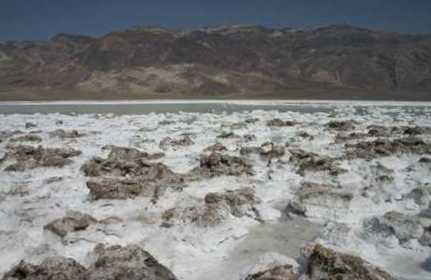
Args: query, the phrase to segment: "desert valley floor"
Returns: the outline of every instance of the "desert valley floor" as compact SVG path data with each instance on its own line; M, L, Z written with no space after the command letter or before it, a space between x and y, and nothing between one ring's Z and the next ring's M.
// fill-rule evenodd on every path
M101 113L3 113L0 118L0 279L21 261L38 264L48 257L59 255L72 258L87 268L93 263L99 244L124 246L134 244L147 251L179 279L189 280L208 279L265 279L249 276L260 269L301 259L307 245L316 243L340 252L357 256L382 269L398 279L431 279L431 105L399 104L347 103L270 106L263 108L250 106L239 110L153 112L125 114Z

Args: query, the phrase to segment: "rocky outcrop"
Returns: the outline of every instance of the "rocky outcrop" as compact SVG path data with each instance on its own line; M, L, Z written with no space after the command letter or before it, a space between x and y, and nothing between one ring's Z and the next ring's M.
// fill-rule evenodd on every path
M23 132L19 130L0 130L0 140L5 140L11 137L21 134L23 134Z
M409 126L391 126L371 125L367 127L368 131L367 135L374 137L388 137L392 135L409 136L414 136L426 134L430 134L431 132L431 127Z
M233 132L222 132L221 134L217 136L217 138L226 139L239 138L241 137Z
M405 168L405 171L410 171L408 172L414 171L412 172L420 171L431 172L431 158L427 157L420 157L418 161L410 165Z
M425 187L427 186L422 186L415 188L406 195L404 196L408 199L411 199L418 205L422 207L426 207L430 204L431 200L431 186Z
M166 210L162 215L162 220L164 221L160 226L166 227L170 227L174 225L187 224L194 224L198 226L205 227L214 226L219 224L223 222L229 215L228 209L220 207L215 204L211 205L198 206L184 207L177 207Z
M239 176L245 174L252 175L252 167L245 159L238 157L224 154L216 153L212 153L209 155L202 155L200 159L200 166L191 171L191 174L198 176L208 177L223 176L223 175L230 176Z
M49 132L49 136L52 137L57 137L61 139L70 139L77 138L85 136L85 134L78 132L80 131L75 130L71 130L67 131L62 129L59 129Z
M346 157L349 159L361 158L369 160L375 158L389 156L397 154L405 153L422 154L431 154L431 144L425 142L421 139L416 137L407 137L392 140L388 139L378 139L373 141L365 142L360 142L356 144L345 144L346 153Z
M177 279L171 271L161 264L149 253L136 245L129 245L125 247L117 246L105 247L102 245L98 245L95 249L97 259L94 264L89 267L87 274L88 280L140 280L144 279L159 280L175 280Z
M285 121L278 118L273 119L266 122L267 126L272 127L290 127L296 125L297 123L293 121Z
M245 156L243 155L255 154L259 154L260 150L260 147L256 146L247 146L245 147L241 147L239 152L241 153L239 154Z
M331 175L336 176L346 171L339 167L337 162L335 158L332 158L328 156L320 155L310 152L305 151L300 149L291 149L289 151L291 155L289 160L297 166L297 171L300 175L304 175L307 171L320 171L327 172Z
M233 215L237 217L241 217L249 213L255 211L253 206L259 203L259 199L255 195L255 191L251 188L243 188L236 190L232 191L228 191L221 193L209 193L205 196L204 200L206 205L210 205L214 204L219 205L225 204L229 209L229 212Z
M353 140L359 140L370 136L366 133L356 132L346 132L342 131L344 132L340 132L336 135L335 142L336 143L340 143Z
M387 237L394 236L398 239L401 244L406 242L412 239L417 239L421 238L424 233L424 229L418 218L419 217L406 215L395 211L391 211L386 213L380 217L374 217L364 222L364 227L367 233L377 234L383 237Z
M35 265L22 261L8 272L4 275L3 280L49 280L53 279L64 280L86 280L86 268L74 260L69 258L59 257L51 257L46 259L39 265Z
M354 122L350 120L345 120L347 121L330 121L327 125L328 128L331 129L335 130L346 131L355 129L355 122Z
M263 143L260 147L259 152L261 156L269 158L276 158L281 157L285 154L285 150L284 146L278 145L273 144L275 143L269 142L265 142L267 143Z
M294 260L274 261L261 265L257 264L255 270L254 268L244 280L335 280L396 280L390 274L360 258L360 257L338 252L318 244L311 244L302 249L302 261L300 266Z
M25 124L25 128L28 129L35 128L38 126L34 123L30 122L26 122Z
M99 157L95 157L83 165L81 169L85 174L87 176L93 177L104 176L121 176L134 177L148 174L151 171L158 171L153 168L157 165L147 161L161 158L164 155L159 153L155 154L149 154L133 148L111 146L105 148L111 150L107 158L104 159Z
M41 146L36 147L30 146L18 145L20 146L9 146L9 150L6 156L8 160L10 159L15 161L15 163L10 165L5 168L5 171L23 171L27 169L33 169L39 167L62 167L68 164L72 163L71 157L79 156L82 152L75 150L71 149L59 148L44 148Z
M68 259L61 257L54 257L48 258L39 265L33 265L23 261L4 275L3 280L106 280L141 280L145 279L158 280L175 280L177 279L170 270L161 264L148 252L135 245L129 245L125 247L117 246L105 247L102 245L97 245L94 252L97 257L96 261L87 269L72 259Z
M44 227L45 230L48 230L61 237L65 237L68 233L87 229L91 224L97 223L97 220L90 215L75 211L70 211L62 218L57 219L51 222Z
M282 157L285 153L285 147L281 145L277 145L271 142L265 142L259 147L241 147L240 152L241 155L245 155L255 153L261 155L262 157L267 159L276 158Z
M162 149L166 149L169 147L176 147L180 146L182 147L189 146L194 144L193 140L187 135L186 135L176 139L170 137L166 137L161 140L159 145Z
M259 258L258 262L252 267L247 271L245 277L242 278L242 280L297 280L299 276L299 272L298 271L299 265L295 260L285 256L275 253L267 253Z
M81 169L86 176L93 177L87 183L90 193L91 199L122 199L133 198L139 195L151 197L156 201L161 194L170 186L176 186L183 183L185 176L175 173L162 163L152 162L151 160L160 158L164 154L149 154L133 148L128 148L112 146L107 148L111 150L110 153L106 159L95 157L83 165Z
M42 139L40 136L32 134L25 134L27 135L18 136L10 139L9 142L13 143L18 142L31 142L38 143L42 141Z
M306 216L306 212L307 210L305 205L301 202L297 200L293 200L289 201L285 209L284 208L284 212L290 219L291 215L290 217L291 214L301 216Z
M210 152L208 153L218 152L222 152L227 151L227 149L224 145L220 143L216 143L216 144L209 146L204 149L204 152Z
M285 209L285 213L289 215L290 214L305 216L308 216L307 212L310 207L318 207L335 210L340 209L347 209L349 205L353 198L353 194L340 190L338 187L330 185L312 183L308 182L304 182L300 188L296 191L294 199L290 201Z
M410 136L414 136L427 134L431 134L431 127L412 126L409 126L405 127L401 127L400 129L402 134Z
M330 280L393 280L395 279L388 273L372 265L359 257L337 252L331 249L323 247L322 245L313 245L304 249L304 255L306 262L304 273L308 278L304 279L315 280L327 279Z
M163 213L162 218L165 222L165 224L185 224L192 223L201 226L213 226L221 223L230 215L237 217L249 216L254 219L259 219L259 215L254 206L260 202L255 195L254 190L250 188L245 188L232 191L227 191L223 193L209 193L204 197L204 206L200 206L181 208L173 208L168 210Z
M160 172L160 174L155 177L144 177L144 176L133 178L116 177L108 178L110 177L94 178L87 181L87 186L90 192L90 196L92 200L107 199L132 199L138 196L151 197L155 202L164 193L167 188L182 185L183 181L183 178L172 173L162 175L164 168L162 165L156 165L151 168L156 169L152 172ZM160 167L162 169L158 171Z
M297 280L299 276L294 272L291 265L284 265L282 266L278 266L257 272L246 277L244 280Z
M371 125L367 127L368 131L367 134L368 136L377 137L386 137L391 135L392 131L393 130L389 127L378 125Z
M314 136L305 131L299 131L297 134L297 136L305 139L312 140L314 139Z

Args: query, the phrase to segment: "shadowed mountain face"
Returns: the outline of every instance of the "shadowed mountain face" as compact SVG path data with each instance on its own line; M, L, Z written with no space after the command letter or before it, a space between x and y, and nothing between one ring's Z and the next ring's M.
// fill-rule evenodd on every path
M89 94L100 92L111 92L114 96L131 94L136 97L157 96L183 97L188 96L230 96L234 95L253 96L278 96L289 97L289 92L309 91L308 97L319 97L318 92L344 90L383 92L390 98L391 92L426 92L431 90L431 35L406 35L375 31L343 25L335 25L308 30L276 29L254 26L225 26L188 31L178 31L159 28L140 28L110 33L100 38L61 34L48 41L36 42L8 42L0 44L0 88L3 92L23 89L42 90L65 90L85 92Z

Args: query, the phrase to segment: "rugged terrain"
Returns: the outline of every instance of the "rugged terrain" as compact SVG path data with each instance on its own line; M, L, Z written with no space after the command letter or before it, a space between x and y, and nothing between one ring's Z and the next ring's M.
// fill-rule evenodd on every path
M109 99L132 98L189 98L196 97L219 98L299 98L322 99L382 99L429 100L431 87L431 35L409 35L370 30L346 25L336 25L300 30L285 28L276 29L258 26L233 25L191 30L174 30L152 27L138 27L110 33L98 38L75 35L60 34L47 41L0 42L0 99L6 100L33 99Z
M343 279L348 280L431 279L431 111L429 106L395 106L310 105L314 110L290 106L285 110L239 110L234 112L192 113L180 112L133 115L93 114L1 114L0 152L0 278L7 280L153 279L158 280L178 279L287 280Z

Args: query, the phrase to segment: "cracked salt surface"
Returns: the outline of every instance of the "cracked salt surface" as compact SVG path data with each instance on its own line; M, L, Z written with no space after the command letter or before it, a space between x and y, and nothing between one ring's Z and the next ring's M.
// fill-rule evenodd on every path
M326 127L330 120L352 120L357 122L355 132L365 132L368 125L402 126L406 125L431 126L431 107L376 106L372 103L357 107L344 104L326 105L312 105L316 108L323 106L325 110L262 110L258 108L220 113L172 112L133 115L91 114L66 115L57 113L39 114L9 114L1 116L2 131L20 130L24 134L32 131L43 139L39 144L25 143L34 146L75 148L83 153L73 159L73 163L60 168L42 167L21 172L4 172L9 160L1 163L0 184L0 276L22 259L38 263L47 256L60 255L71 257L84 264L89 264L93 257L90 253L96 244L138 244L151 253L180 279L237 279L265 253L274 252L293 257L299 256L299 248L308 242L319 242L345 252L354 253L381 267L397 277L405 279L430 279L429 261L431 249L413 240L401 245L396 238L389 236L382 242L381 237L364 234L363 221L393 210L416 216L423 208L404 196L415 188L431 183L431 169L414 165L422 155L406 154L373 159L369 161L361 159L339 159L340 166L348 171L336 177L322 172L306 172L303 177L297 173L295 164L289 161L289 149L297 148L332 157L341 157L344 153L343 143L335 143L337 132ZM169 189L154 205L149 198L142 197L126 200L106 200L90 201L86 183L87 179L79 169L85 162L95 156L105 157L109 152L101 149L107 145L134 147L150 153L164 152L166 156L159 160L176 172L186 173L199 165L199 156L205 148L219 142L227 147L227 154L239 155L239 148L245 146L258 146L268 141L281 145L288 144L285 155L269 164L258 155L252 154L246 156L253 166L254 176L224 176L190 182L184 189ZM200 206L207 193L238 189L252 186L261 202L256 207L263 223L246 216L240 218L232 216L219 225L203 228L190 224L161 227L161 213L173 207ZM318 198L307 205L307 218L300 217L286 218L283 210L304 182L338 185L342 191L352 193L354 198L348 203ZM62 239L42 228L56 218L63 217L67 210L75 210L92 215L99 220L112 216L120 217L124 223L105 225L93 225L83 231L72 232ZM393 181L381 184L366 196L360 195L364 187L376 184L372 172L379 164L392 171ZM178 137L185 133L190 136L195 144L185 147L168 147L164 150L158 145L165 136ZM70 139L51 138L48 133L56 129L77 130L86 136ZM297 121L299 125L288 127L268 127L265 122L275 118ZM231 126L250 118L259 118L257 122L233 129ZM221 139L216 136L230 130L241 137ZM7 152L8 138L0 142L0 155ZM298 132L306 132L315 138L309 139L298 136ZM431 141L431 134L420 135L424 141ZM26 122L33 122L37 127L25 129ZM249 140L241 136L252 134L257 138Z

